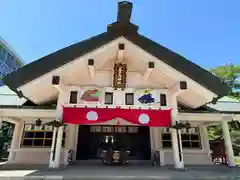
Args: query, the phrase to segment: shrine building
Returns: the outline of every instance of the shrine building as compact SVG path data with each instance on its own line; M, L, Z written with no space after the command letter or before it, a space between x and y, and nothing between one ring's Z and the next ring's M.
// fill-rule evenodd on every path
M124 147L129 153L129 162L136 160L151 160L154 151L160 151L160 165L172 164L180 169L189 164L213 164L209 145L209 141L206 127L212 124L221 124L225 142L228 165L235 166L234 156L227 122L240 120L240 113L219 111L207 105L216 103L219 98L228 95L229 87L217 77L184 57L138 33L139 27L131 22L132 3L125 1L118 3L118 12L116 21L106 26L106 32L97 35L52 53L24 66L4 77L4 83L21 98L25 99L21 105L1 105L0 110L0 117L4 120L15 124L12 142L9 152L8 163L29 164L45 164L51 168L58 168L62 164L67 164L69 150L73 151L73 161L100 160L102 145L110 142L120 148Z

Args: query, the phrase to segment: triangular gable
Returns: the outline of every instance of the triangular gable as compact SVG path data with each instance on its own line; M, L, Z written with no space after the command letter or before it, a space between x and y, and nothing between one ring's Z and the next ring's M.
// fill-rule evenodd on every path
M82 56L118 38L119 37L123 37L130 41L134 44L138 46L145 51L183 74L184 74L207 89L218 95L219 97L223 96L227 94L229 90L228 86L221 81L220 79L209 72L178 54L141 35L137 32L138 28L137 26L129 22L130 21L132 3L123 3L122 5L120 1L119 5L120 9L118 15L118 21L108 26L108 31L104 33L62 49L58 51L37 60L27 65L8 75L3 79L4 83L8 85L13 91L17 92L17 88L37 78ZM127 8L130 12L126 12L130 17L123 16ZM124 11L121 11L121 6L124 5Z

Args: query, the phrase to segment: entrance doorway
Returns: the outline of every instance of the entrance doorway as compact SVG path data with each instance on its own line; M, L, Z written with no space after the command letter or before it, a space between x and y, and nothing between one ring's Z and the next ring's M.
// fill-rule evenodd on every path
M92 126L84 125L80 125L78 135L77 156L77 160L100 159L101 155L101 150L105 145L110 143L114 146L118 148L124 148L130 152L129 157L130 159L145 160L150 160L151 156L150 135L148 127L140 126L110 126L90 125Z

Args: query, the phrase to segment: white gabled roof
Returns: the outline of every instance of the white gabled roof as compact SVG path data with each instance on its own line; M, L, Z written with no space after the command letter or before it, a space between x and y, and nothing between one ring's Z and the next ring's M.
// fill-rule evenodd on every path
M218 103L214 104L208 104L207 106L211 108L215 109L219 111L223 111L228 112L226 111L233 112L240 112L240 101L236 99L234 99L226 96L221 98L216 102Z

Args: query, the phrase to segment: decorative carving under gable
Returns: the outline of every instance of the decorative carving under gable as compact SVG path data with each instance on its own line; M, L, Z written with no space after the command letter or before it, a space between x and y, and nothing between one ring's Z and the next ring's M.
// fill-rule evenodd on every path
M117 63L115 63L114 66L113 81L113 87L116 89L123 89L121 90L125 89L126 85L126 81L127 69L127 64Z

